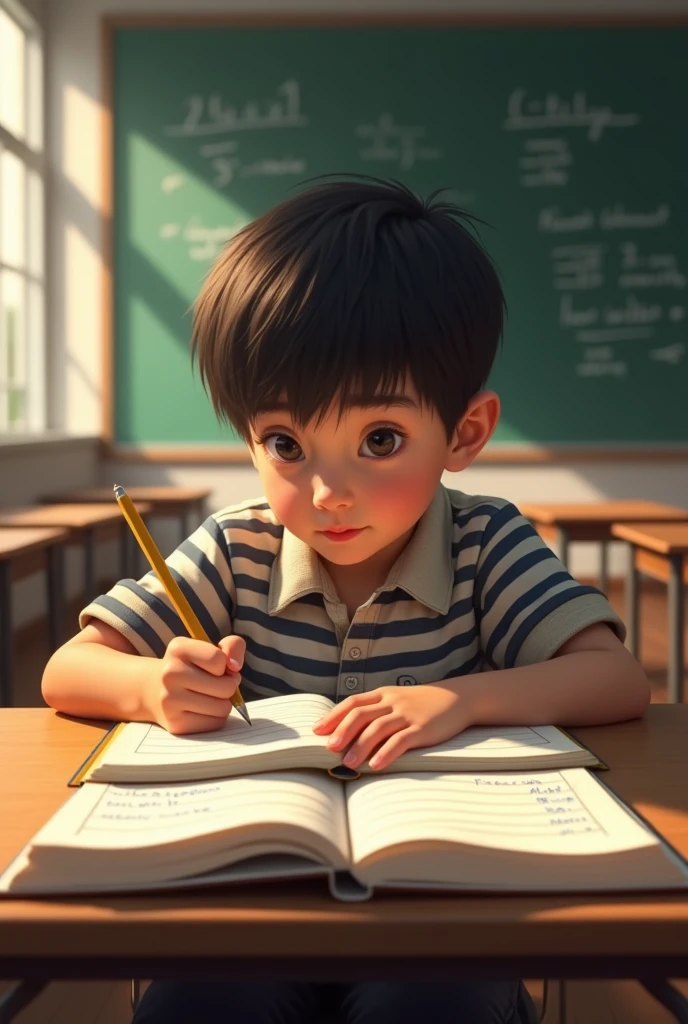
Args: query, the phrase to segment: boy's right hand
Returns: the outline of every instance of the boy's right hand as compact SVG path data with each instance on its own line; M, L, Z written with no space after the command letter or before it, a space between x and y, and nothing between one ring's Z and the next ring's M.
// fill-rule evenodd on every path
M241 681L240 669L243 665L246 646L244 639L238 636L229 636L222 639L217 647L208 642L185 637L176 637L171 640L162 659L156 662L154 671L146 684L144 699L148 710L155 721L169 732L176 735L216 730L223 726L232 709L231 697Z

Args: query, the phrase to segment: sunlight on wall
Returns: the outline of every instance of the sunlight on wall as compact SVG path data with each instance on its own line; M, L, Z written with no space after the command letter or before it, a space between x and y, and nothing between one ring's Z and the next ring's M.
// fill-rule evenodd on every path
M65 267L65 351L68 364L66 406L68 412L70 433L92 432L94 423L99 423L101 405L100 362L101 330L99 305L92 300L101 289L101 258L99 253L72 223L65 225L65 245L64 249ZM94 349L98 354L94 360Z
M63 91L63 115L62 119L63 131L62 143L63 165L62 170L66 178L96 210L102 210L101 181L101 155L102 113L100 104L73 85L65 84Z

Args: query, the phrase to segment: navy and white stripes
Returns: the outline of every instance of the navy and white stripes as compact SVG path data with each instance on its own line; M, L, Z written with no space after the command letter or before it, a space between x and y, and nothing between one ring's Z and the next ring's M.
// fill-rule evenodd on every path
M625 629L600 591L577 583L514 505L500 498L468 495L441 485L384 584L349 619L325 567L313 550L280 525L263 497L214 513L166 561L214 644L231 632L243 636L247 645L241 685L245 700L293 692L318 692L338 701L349 694L396 683L403 675L420 684L491 668L507 668L547 660L571 637L592 623L608 622L623 640ZM141 655L161 657L171 638L186 632L153 572L138 581L123 580L81 612L80 626L96 617L125 634Z

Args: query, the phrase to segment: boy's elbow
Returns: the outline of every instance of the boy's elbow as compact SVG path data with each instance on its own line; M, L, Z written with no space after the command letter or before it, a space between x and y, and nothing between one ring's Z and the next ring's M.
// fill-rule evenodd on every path
M56 660L59 656L61 647L51 656L45 666L41 680L41 694L45 703L56 710L60 710L59 705L59 698L55 683L56 678L59 674L59 670L56 671Z
M625 666L621 676L627 714L628 718L640 718L645 714L651 702L651 686L646 673L642 666L630 653L626 652Z

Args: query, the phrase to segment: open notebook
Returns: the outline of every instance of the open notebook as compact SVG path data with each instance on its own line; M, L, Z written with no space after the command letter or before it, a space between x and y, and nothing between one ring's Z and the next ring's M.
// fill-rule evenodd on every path
M291 768L324 768L344 778L357 778L359 774L373 772L366 763L354 772L340 764L343 753L327 749L328 736L313 734L312 727L335 704L329 698L315 694L295 694L247 702L252 727L236 714L231 714L222 728L212 732L174 736L161 727L150 723L119 723L104 737L70 781L71 786L87 781L116 782L152 782L198 780ZM596 756L559 729L549 726L531 727L475 727L434 746L414 749L399 756L387 769L375 770L375 774L417 771L471 771L585 766L603 767Z
M377 888L441 889L498 892L559 892L686 889L688 870L675 853L585 769L520 773L411 773L341 782L320 771L307 769L266 773L207 782L158 785L85 783L67 800L0 877L0 893L11 895L149 890L326 875L333 895L340 900L365 899Z

